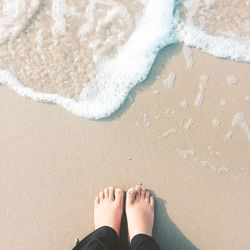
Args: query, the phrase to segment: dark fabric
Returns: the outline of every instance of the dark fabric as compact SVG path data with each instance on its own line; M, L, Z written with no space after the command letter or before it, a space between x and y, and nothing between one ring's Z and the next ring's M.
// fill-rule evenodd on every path
M73 250L119 250L119 239L117 234L114 229L111 228L107 226L105 226L98 229L97 229L87 236L74 247ZM159 246L157 244L152 237L149 236L144 234L138 234L132 238L131 245L131 250L160 250ZM123 250L125 249L120 249Z
M110 227L106 226L104 226L97 229L87 236L74 247L73 250L118 250L119 248L119 239L117 234L115 230Z
M149 236L144 234L138 234L133 237L131 241L131 250L160 250L160 248L152 237Z

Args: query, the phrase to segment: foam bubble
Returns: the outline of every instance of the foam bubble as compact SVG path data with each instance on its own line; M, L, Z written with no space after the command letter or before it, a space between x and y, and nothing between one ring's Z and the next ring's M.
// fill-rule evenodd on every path
M145 127L148 128L149 128L151 124L148 118L148 114L146 113L144 113L143 116L143 122Z
M208 162L204 160L200 161L201 166L203 167L207 167L208 166Z
M199 90L197 94L196 98L194 102L194 106L197 107L202 105L204 100L204 96L205 92L208 79L208 76L206 74L202 74L200 78L199 87L198 85Z
M213 128L214 127L218 127L220 125L220 121L216 118L215 117L212 121Z
M226 139L228 140L232 138L233 132L232 131L228 131L225 136L225 140Z
M183 108L187 108L188 106L188 102L186 100L182 100L180 104L181 107Z
M201 160L200 163L201 166L205 168L207 168L212 171L215 172L219 173L220 174L222 173L227 174L229 173L229 169L226 167L222 165L217 165L209 163L207 160Z
M183 51L185 59L186 65L188 69L192 69L193 65L194 65L193 56L192 49L190 47L184 46L183 47Z
M185 159L189 159L195 157L195 151L193 149L190 149L186 150L177 150L177 151L179 154L181 156Z
M171 135L176 133L177 131L177 129L176 128L172 128L168 130L166 130L166 131L162 133L162 137L169 137Z
M222 106L226 105L226 102L223 98L220 102L220 106Z
M165 79L163 83L164 85L165 86L170 89L171 88L173 88L175 84L176 76L172 71L166 79Z
M190 119L185 123L184 128L185 130L189 130L194 123L194 121L192 118Z
M232 125L233 127L237 126L241 128L246 134L248 138L249 142L250 140L250 130L249 126L247 122L244 114L240 112L239 112L235 114L232 120Z
M238 81L237 77L233 74L229 74L226 78L227 83L231 85L236 84Z

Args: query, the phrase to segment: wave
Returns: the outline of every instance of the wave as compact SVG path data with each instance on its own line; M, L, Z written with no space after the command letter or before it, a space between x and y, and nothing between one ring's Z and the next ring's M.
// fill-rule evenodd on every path
M3 44L0 48L0 82L15 91L20 95L31 98L37 101L50 102L61 106L76 115L92 119L98 119L109 116L120 107L133 87L145 80L156 57L161 49L169 44L181 42L188 46L199 48L206 52L215 56L229 58L234 60L250 62L250 5L249 1L227 0L208 0L204 1L192 0L177 1L171 0L138 0L131 3L127 0L120 1L108 0L91 0L82 5L79 3L74 6L67 5L65 1L54 0L51 5L45 3L42 11L40 1L29 1L15 1L16 5L10 5L8 1L2 1L0 7L14 13L12 19L6 21L6 11L2 12L0 20L0 40ZM12 28L9 33L4 32L9 24ZM22 26L17 25L19 19L23 20ZM44 13L43 17L39 17L38 10ZM242 15L234 15L239 11ZM28 23L30 30L26 28ZM50 32L48 26L52 27ZM49 17L51 21L47 23Z

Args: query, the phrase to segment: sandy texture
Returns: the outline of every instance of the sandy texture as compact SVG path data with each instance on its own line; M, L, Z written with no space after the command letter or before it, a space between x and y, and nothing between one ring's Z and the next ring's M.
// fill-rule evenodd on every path
M111 184L125 189L138 183L142 183L157 195L155 228L154 235L162 249L234 249L246 250L250 248L250 222L249 218L250 204L249 196L250 184L250 142L248 138L246 125L242 127L232 122L237 113L244 114L246 124L250 124L250 86L249 65L214 58L196 51L188 54L188 68L181 48L177 46L163 50L144 86L136 89L123 108L111 119L95 122L76 117L56 106L37 103L21 97L0 85L0 198L1 202L0 215L0 240L2 249L37 250L53 250L71 249L76 238L81 238L93 229L93 199L99 190ZM167 88L163 83L172 71L176 78L172 88ZM226 77L231 74L237 76L237 83L228 85ZM195 101L200 92L203 98L199 106L194 106ZM206 84L201 84L204 80L204 74L208 77Z

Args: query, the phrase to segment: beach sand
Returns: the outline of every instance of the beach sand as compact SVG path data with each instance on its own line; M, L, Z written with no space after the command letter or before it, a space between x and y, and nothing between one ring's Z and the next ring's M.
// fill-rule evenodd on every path
M250 248L250 201L249 197L250 183L250 142L247 132L247 127L240 128L237 124L237 113L243 114L250 127L250 84L249 65L216 58L193 49L194 66L191 70L187 68L181 47L174 46L162 50L147 80L133 91L127 101L119 111L109 119L98 121L92 121L77 117L57 106L39 103L19 96L12 91L0 85L0 196L1 203L0 216L0 235L1 249L38 250L52 250L71 249L76 239L81 239L93 229L93 199L100 190L109 185L117 186L126 190L130 187L140 183L152 191L157 198L156 207L154 236L163 250L168 249L233 249L246 250ZM226 78L233 73L237 78L237 84L228 84ZM200 84L200 77L204 74L208 75L208 81L204 75ZM163 82L170 75L167 81Z

